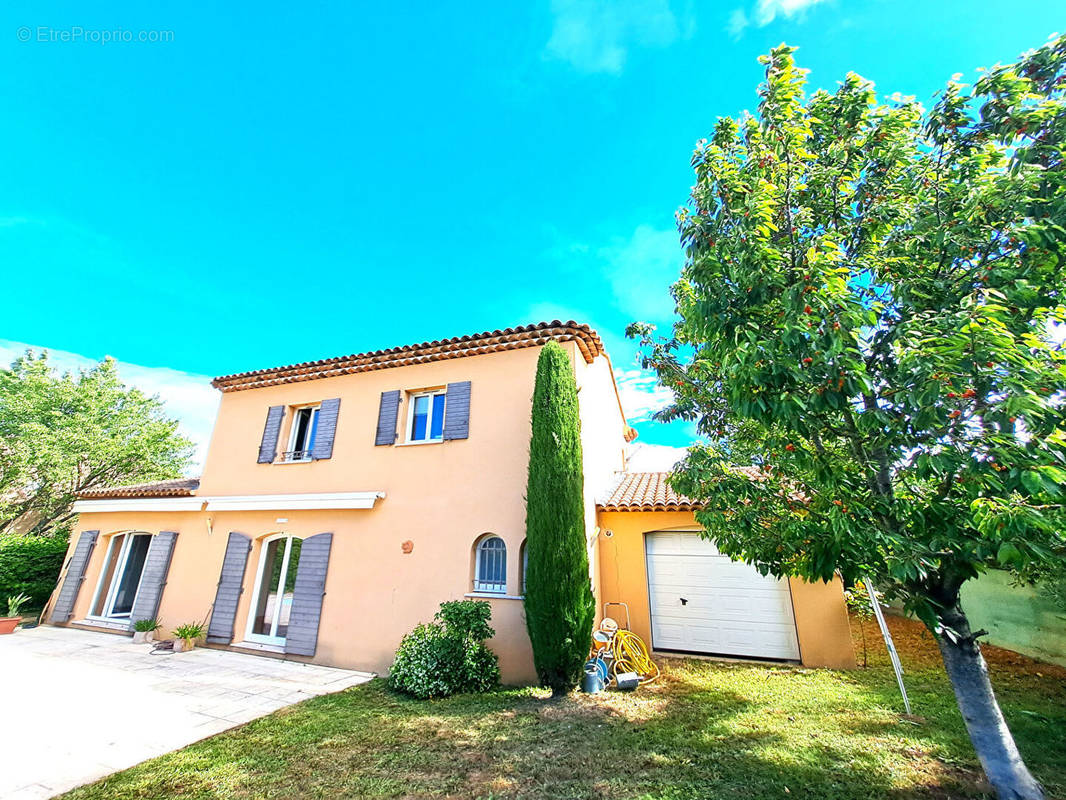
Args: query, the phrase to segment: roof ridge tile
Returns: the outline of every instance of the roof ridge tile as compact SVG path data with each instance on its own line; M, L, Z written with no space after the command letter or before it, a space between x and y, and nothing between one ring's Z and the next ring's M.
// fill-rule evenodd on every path
M584 359L589 363L605 352L600 336L587 325L569 321L554 320L527 325L400 346L220 376L212 379L212 385L224 392L241 390L313 379L338 370L345 374L392 367L498 351L536 346L551 338L561 341L575 341ZM402 359L395 357L408 353L410 358ZM543 333L542 337L529 336L530 333Z

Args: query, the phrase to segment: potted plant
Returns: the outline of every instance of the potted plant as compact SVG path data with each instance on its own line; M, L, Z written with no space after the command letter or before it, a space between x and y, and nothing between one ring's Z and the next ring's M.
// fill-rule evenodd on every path
M180 626L174 629L174 643L173 648L174 652L183 652L192 650L195 646L196 640L202 636L204 628L203 623L189 623Z
M155 631L161 627L160 623L154 618L137 620L134 624L133 643L139 644L153 641Z
M0 617L0 634L12 634L21 621L20 609L31 599L28 595L21 593L18 595L7 597L7 616Z

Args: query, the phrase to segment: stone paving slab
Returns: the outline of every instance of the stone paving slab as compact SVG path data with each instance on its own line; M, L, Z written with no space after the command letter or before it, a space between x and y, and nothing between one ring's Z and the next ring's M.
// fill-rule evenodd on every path
M151 644L136 645L125 636L75 629L43 626L0 637L0 676L7 687L0 730L0 753L4 753L4 769L0 771L0 798L7 800L42 800L244 723L310 697L339 691L372 679L371 674L205 648L178 654L151 654Z

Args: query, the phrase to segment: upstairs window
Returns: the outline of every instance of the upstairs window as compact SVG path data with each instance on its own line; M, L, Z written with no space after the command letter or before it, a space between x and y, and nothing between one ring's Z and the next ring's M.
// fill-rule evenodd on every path
M438 442L443 440L445 401L445 390L439 390L428 391L409 394L409 403L408 442Z
M309 406L295 409L292 421L288 448L283 455L283 460L287 462L311 460L318 427L320 406Z
M476 548L474 591L479 592L502 594L506 593L506 562L507 558L505 542L497 536L489 535L479 541Z

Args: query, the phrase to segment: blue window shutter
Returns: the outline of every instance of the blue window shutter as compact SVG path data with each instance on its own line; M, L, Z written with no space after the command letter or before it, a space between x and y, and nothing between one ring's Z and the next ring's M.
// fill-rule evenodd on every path
M315 654L333 533L322 533L303 539L293 591L293 596L286 636L285 653L310 656Z
M258 456L258 463L273 463L276 457L281 425L285 410L285 406L269 407Z
M154 619L157 615L178 533L169 531L162 531L153 536L146 556L139 587L131 610L130 630L133 630L134 622L144 619Z
M395 443L397 436L397 424L400 401L400 390L382 392L380 402L376 434L375 445L391 445Z
M467 439L469 434L469 421L471 386L470 380L447 384L446 395L444 433L444 440Z
M51 614L50 619L54 622L68 622L72 614L75 602L85 576L87 566L98 537L99 531L93 530L82 532L68 564L67 571Z
M328 459L332 456L333 446L339 413L340 398L323 400L321 403L318 415L317 429L313 446L312 457L317 460Z
M248 556L251 546L251 538L238 532L230 532L207 633L207 642L228 644L233 640L235 619L238 604L243 588L244 575Z

